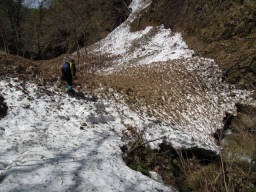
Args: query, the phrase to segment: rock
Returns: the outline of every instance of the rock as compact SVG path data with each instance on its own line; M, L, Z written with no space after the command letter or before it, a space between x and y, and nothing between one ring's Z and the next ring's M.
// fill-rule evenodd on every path
M87 121L91 123L92 124L105 124L111 121L115 121L115 117L111 115L105 115L102 113L101 113L97 115L93 114L91 114L87 117Z
M224 136L227 136L232 134L232 130L230 129L228 129L223 132Z
M0 184L3 182L6 177L6 175L4 174L0 174Z
M242 162L244 162L250 164L252 163L252 159L248 156L240 156L239 160Z
M95 104L96 110L96 112L99 113L104 112L106 110L106 106L102 103L97 103Z
M26 73L31 73L29 74L33 73L34 69L32 66L30 66L26 69Z
M69 121L70 119L70 118L65 116L59 115L58 117L63 120Z
M0 119L7 115L7 112L8 108L5 102L4 103L4 99L1 95L0 98Z
M28 109L30 108L30 104L24 104L23 108Z
M0 137L2 137L4 135L5 131L5 129L1 127L0 128Z
M255 155L256 147L255 137L254 136L249 134L250 133L233 133L233 134L226 136L225 137L221 142L224 149L223 150L223 155L224 159L229 160L236 160L237 162L241 162L249 164L252 163L253 160Z

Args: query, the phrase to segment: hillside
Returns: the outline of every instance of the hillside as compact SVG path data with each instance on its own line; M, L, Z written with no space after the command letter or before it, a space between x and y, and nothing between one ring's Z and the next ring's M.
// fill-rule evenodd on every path
M43 59L48 59L53 58L65 53L70 53L84 46L87 46L103 38L126 19L129 14L128 6L131 0L117 0L113 1L97 0L86 0L88 1L78 0L69 1L65 0L56 0L48 6L46 6L48 1L40 1L38 8L29 8L23 5L24 0L15 1L11 0L2 0L0 3L0 49L12 54L17 54L24 57L38 60Z
M242 88L248 88L255 89L256 83L256 60L255 56L256 48L256 4L254 0L244 1L237 1L227 0L221 1L217 0L209 1L202 1L194 0L190 1L186 0L177 1L169 0L158 0L153 2L149 8L143 12L132 25L132 30L134 31L142 29L149 25L153 25L157 26L163 24L168 28L183 33L184 37L190 48L194 50L196 55L215 59L219 66L223 69L225 80Z
M189 30L189 26L194 22L201 27L192 29L204 30L209 29L199 25L198 14L193 14L194 9L211 6L204 1L191 2L189 11L187 1L172 2L168 1L133 0L129 6L130 13L126 20L102 39L73 53L78 73L74 81L74 95L65 94L66 84L60 80L60 68L63 62L64 55L48 60L34 61L0 51L0 62L3 69L0 73L0 92L1 106L8 107L7 115L4 109L0 123L0 146L2 156L0 160L0 183L3 191L103 191L111 192L122 191L179 191L183 192L194 191L226 191L253 192L256 187L256 141L255 137L256 113L256 96L253 84L248 84L252 79L241 82L232 82L228 77L226 69L229 60L222 59L223 63L214 57L219 54L223 56L216 47L216 54L210 55L210 49L223 40L213 40L207 44L194 33ZM250 49L237 47L236 53L252 51L254 47ZM249 72L242 70L234 64L233 70L240 74ZM224 6L229 1L223 1L217 5ZM225 40L230 43L236 38L231 37ZM242 1L233 4L243 6ZM243 3L254 5L250 0ZM222 14L216 9L214 15ZM223 21L216 16L216 22ZM180 11L186 8L186 14ZM246 35L253 34L253 29ZM190 22L183 22L186 18ZM201 49L205 52L197 51Z

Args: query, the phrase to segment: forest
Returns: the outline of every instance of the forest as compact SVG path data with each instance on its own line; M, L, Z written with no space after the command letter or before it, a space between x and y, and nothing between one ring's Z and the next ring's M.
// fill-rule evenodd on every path
M112 1L98 0L74 0L70 1L66 0L52 0L32 1L29 3L24 0L0 0L0 49L8 53L15 54L28 58L37 60L53 58L64 53L70 53L82 47L93 43L104 37L128 17L129 11L128 6L131 0L116 0ZM38 5L35 7L35 3Z

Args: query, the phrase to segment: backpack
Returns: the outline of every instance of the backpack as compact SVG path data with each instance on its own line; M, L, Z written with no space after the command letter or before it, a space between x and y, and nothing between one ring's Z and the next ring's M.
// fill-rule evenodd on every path
M68 70L70 67L68 63L66 62L65 62L62 67L62 69Z
M72 60L70 63L69 61L69 66L71 71L71 75L74 76L75 73L74 68Z

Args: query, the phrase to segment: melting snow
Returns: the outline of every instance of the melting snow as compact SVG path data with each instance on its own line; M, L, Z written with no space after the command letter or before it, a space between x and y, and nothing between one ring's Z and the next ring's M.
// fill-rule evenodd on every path
M131 32L131 23L138 17L140 17L141 12L151 4L151 0L133 0L130 6L132 12L126 21L118 27L105 38L88 48L89 52L97 56L104 55L108 55L110 59L106 61L106 65L97 71L102 74L125 72L125 75L129 75L129 69L137 68L139 72L141 67L150 68L158 65L160 70L165 70L166 73L174 76L169 89L177 89L172 91L173 95L162 97L162 100L167 100L172 97L177 97L176 101L171 103L173 107L173 114L174 118L170 117L170 122L165 125L160 125L148 126L144 136L145 140L150 140L155 137L165 136L168 142L177 148L186 147L184 148L197 147L212 150L218 152L219 148L214 141L213 135L216 130L223 128L223 120L226 113L236 114L236 103L256 104L250 97L253 92L237 90L228 85L222 81L222 72L214 60L197 57L193 57L194 51L189 49L182 37L181 33L172 33L171 29L166 29L162 26L154 27L148 26L143 31ZM166 68L164 62L176 60L176 62L171 63L172 67ZM151 144L152 147L156 148L158 144L162 142L162 139ZM179 77L175 73L177 70L183 77ZM191 78L186 80L187 75ZM135 127L140 128L136 124ZM180 109L182 107L187 109Z
M136 68L139 72L141 67L150 68L158 65L158 69L170 74L173 78L169 89L173 89L171 96L162 97L162 100L167 100L172 97L178 98L175 102L171 102L174 117L169 117L165 125L161 125L147 126L147 131L143 130L145 139L148 140L165 136L166 141L177 148L182 148L199 147L218 152L219 148L216 144L213 135L217 129L223 128L223 120L227 112L236 115L236 103L256 104L249 96L253 93L249 91L243 91L234 89L222 81L222 72L214 60L197 57L193 57L193 50L189 50L187 45L183 39L181 33L172 33L171 29L165 29L164 26L152 27L150 26L141 31L133 32L130 31L130 25L136 18L140 16L141 11L146 8L151 4L151 0L133 0L130 6L132 12L127 20L113 31L105 38L88 48L91 53L97 55L108 55L111 59L106 61L107 65L98 70L99 73L116 73L123 72L129 76L129 69ZM164 140L159 140L149 144L155 148ZM171 63L171 67L165 67L165 61L177 60ZM141 130L146 128L136 124L133 126ZM182 77L178 76L175 72L177 70ZM166 113L162 110L161 113ZM179 108L184 107L184 109Z
M188 94L183 96L179 102L185 100L200 104L202 97L206 105L193 105L187 102L188 110L179 114L182 120L181 124L170 126L172 124L155 124L154 119L131 111L125 104L118 104L112 101L101 101L97 104L71 98L62 93L52 89L43 90L30 83L24 83L9 79L0 81L0 92L5 98L9 109L8 114L5 118L0 120L0 152L1 156L0 163L0 191L107 191L175 191L143 175L128 168L122 160L120 146L124 144L121 133L126 130L124 124L132 125L142 131L146 140L152 140L164 137L169 142L176 148L185 147L199 147L217 152L219 149L211 135L214 131L222 126L222 120L226 112L235 113L235 103L247 100L251 92L243 92L239 90L226 91L229 87L225 87L221 79L221 72L213 61L205 59L205 62L190 62L194 51L189 50L180 33L172 33L170 29L166 29L162 26L156 27L149 27L139 32L130 32L130 23L134 21L140 12L151 4L151 0L133 0L130 6L133 10L128 19L104 39L92 46L91 53L98 55L108 55L113 58L111 67L106 68L102 71L112 72L123 67L151 65L155 62L160 62L182 58L187 59L185 69L189 71L198 71L198 76L207 82L207 89L204 95L199 97ZM211 114L218 118L215 127L210 126L212 122L209 118ZM214 86L223 84L225 91L214 90ZM149 144L156 148L163 139ZM176 70L181 67L173 65ZM226 95L234 93L234 97ZM203 110L207 115L201 115Z
M131 122L141 118L133 112L129 112L125 106L117 105L118 109L113 102L100 101L96 104L85 100L79 100L70 97L53 89L46 90L38 87L33 84L8 79L0 81L0 92L4 97L9 108L7 116L0 120L0 127L3 132L0 139L0 176L3 180L0 185L0 192L17 191L97 191L101 192L132 191L175 191L139 173L128 168L123 161L120 146L124 144L121 139L121 131L125 128L121 122L123 117L118 114L125 112ZM95 116L94 122L88 117Z
M115 65L102 71L108 72L114 69L118 66L126 66L133 65L148 64L154 62L162 61L166 61L171 59L186 58L192 57L194 52L191 50L189 50L187 44L183 41L181 33L172 33L170 29L165 29L164 26L154 27L147 27L144 30L135 32L130 32L130 25L140 13L144 9L148 7L151 3L151 0L133 0L130 6L129 6L132 10L132 12L128 18L124 23L119 26L104 39L100 41L93 45L93 50L90 52L96 55L107 55L114 58L110 63Z

